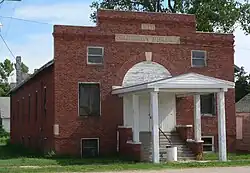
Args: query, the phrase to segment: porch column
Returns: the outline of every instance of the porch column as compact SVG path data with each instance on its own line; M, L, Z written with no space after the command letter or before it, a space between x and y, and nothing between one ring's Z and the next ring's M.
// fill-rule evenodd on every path
M201 106L200 99L200 95L196 94L195 96L194 94L194 135L195 141L201 141L201 109L200 104Z
M134 142L138 142L140 141L139 138L139 96L134 94L133 94L132 98L133 110L133 140Z
M227 154L226 137L226 126L225 109L225 96L224 91L222 91L217 93L217 103L218 121L218 129L219 147L219 160L222 161L227 161Z
M153 129L152 130L152 136L153 150L152 157L153 163L158 163L160 162L159 149L159 130L158 117L158 92L154 92L156 91L150 93L150 110L152 118Z

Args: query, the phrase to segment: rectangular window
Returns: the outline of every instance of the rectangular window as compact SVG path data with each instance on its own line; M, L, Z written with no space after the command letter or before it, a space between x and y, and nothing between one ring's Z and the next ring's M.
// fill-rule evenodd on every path
M19 119L20 108L20 104L18 99L17 104L17 122Z
M36 91L35 96L35 121L37 121L38 113L38 91Z
M28 102L28 120L30 123L31 110L31 95L29 93Z
M46 106L48 105L46 105L47 101L47 89L48 88L44 87L44 100L43 104L44 104L43 106L44 110L44 116L46 116L47 110Z
M213 94L210 94L206 95L201 95L201 114L215 115L216 113L216 108L215 95Z
M25 105L24 107L25 103L24 102L25 100L23 96L22 101L22 121L24 121L25 117Z
M81 150L82 157L95 157L99 155L99 139L97 138L94 138L90 139L81 139L81 140L82 152Z
M100 116L100 87L98 83L79 83L79 116Z
M202 51L194 50L192 52L192 67L204 67L207 65L206 58L207 60L207 55L206 51Z
M88 64L103 64L104 52L104 48L102 47L88 47L87 50L87 58L88 58L87 60Z
M204 141L203 146L203 151L206 152L213 152L214 150L214 136L203 136L202 139Z

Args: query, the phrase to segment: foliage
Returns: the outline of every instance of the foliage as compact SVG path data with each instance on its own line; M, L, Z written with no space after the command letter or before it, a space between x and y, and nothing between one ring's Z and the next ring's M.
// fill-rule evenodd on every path
M95 0L91 5L91 7L94 11L90 17L96 23L96 13L97 9L111 9L129 11L139 11L160 12L164 13L169 12L175 13L194 14L196 15L197 25L197 30L201 31L230 33L234 31L236 26L238 25L244 30L246 34L250 32L250 3L246 0L240 2L235 0L172 0L168 0L167 2L163 0L107 0Z
M247 94L250 92L250 83L249 78L250 80L250 75L245 72L244 67L241 67L239 73L238 71L235 75L236 82L235 80L235 100L236 102L240 100L242 98Z
M10 85L8 81L9 77L13 75L15 64L10 61L9 59L6 59L2 62L0 62L0 96L7 96L7 93L11 90ZM21 69L23 73L28 73L29 69L23 62L21 65Z

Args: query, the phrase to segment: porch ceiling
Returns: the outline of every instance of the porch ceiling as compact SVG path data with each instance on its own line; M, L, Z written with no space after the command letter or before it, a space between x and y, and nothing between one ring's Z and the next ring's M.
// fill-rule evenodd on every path
M123 94L133 92L140 92L150 90L155 90L165 92L173 92L180 93L185 92L183 93L190 92L216 92L222 89L225 91L229 88L234 88L235 85L234 82L223 80L216 78L203 75L195 73L186 73L188 74L178 75L180 76L171 77L159 80L141 84L126 87L118 86L113 86L112 94Z

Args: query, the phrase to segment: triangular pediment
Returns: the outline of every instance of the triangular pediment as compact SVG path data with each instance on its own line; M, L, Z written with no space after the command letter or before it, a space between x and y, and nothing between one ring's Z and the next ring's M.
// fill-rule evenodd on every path
M199 88L234 88L234 83L229 81L223 80L216 78L203 75L195 73L189 73L181 75L174 77L165 79L149 83L148 82L148 87L151 88L151 87L164 88L174 87L177 88L183 88L187 87L187 88L199 86Z

